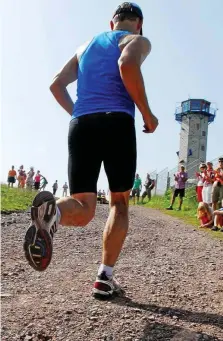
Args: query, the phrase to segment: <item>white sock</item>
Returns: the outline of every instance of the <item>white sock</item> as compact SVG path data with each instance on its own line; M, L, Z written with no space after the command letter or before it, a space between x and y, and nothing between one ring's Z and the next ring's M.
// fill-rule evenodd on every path
M108 277L112 277L113 271L113 267L107 266L103 264L101 264L98 271L98 275L99 275L103 272L105 272Z
M57 216L57 222L59 226L61 218L61 213L57 205L56 209L57 213L56 212Z

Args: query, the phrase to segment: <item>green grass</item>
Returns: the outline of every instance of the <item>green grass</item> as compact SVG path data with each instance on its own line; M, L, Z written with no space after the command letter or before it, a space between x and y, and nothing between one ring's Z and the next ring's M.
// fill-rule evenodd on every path
M214 232L209 229L199 229L199 222L197 219L197 208L198 204L196 200L196 195L195 188L190 188L186 190L186 194L181 211L177 211L179 200L177 197L174 206L174 211L169 211L165 209L170 205L170 203L172 194L171 190L167 191L165 195L161 196L153 196L151 201L149 202L145 200L143 206L159 210L168 215L178 218L195 227L199 230L202 230L207 232L213 236L219 238L223 240L223 232Z
M5 185L1 185L1 212L8 213L6 212L21 211L26 210L29 206L30 208L33 199L36 194L36 192L32 191L33 192L28 191L25 189L13 188L9 188Z

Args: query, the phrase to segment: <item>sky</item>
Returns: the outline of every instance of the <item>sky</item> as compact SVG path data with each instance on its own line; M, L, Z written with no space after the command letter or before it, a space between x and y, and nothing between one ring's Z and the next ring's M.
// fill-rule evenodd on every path
M77 48L97 34L110 29L109 23L113 12L120 2L116 0L79 1L75 0L3 0L2 5L1 92L1 182L6 182L9 168L14 164L17 170L22 163L27 171L32 165L49 180L48 190L52 188L53 182L58 180L60 190L67 179L67 136L70 117L56 102L49 91L51 80L58 70L74 55ZM223 122L223 23L222 19L223 7L223 0L169 0L141 0L136 3L142 8L144 15L143 33L152 42L152 51L142 68L148 99L152 110L159 120L159 126L154 134L142 134L143 123L140 112L136 111L136 122L138 157L137 171L143 179L147 173L155 170L160 171L166 167L173 168L178 162L176 153L179 149L180 125L174 120L175 107L182 101L191 98L204 98L215 104L219 108L215 122L209 126L207 159L213 159L223 154L222 132ZM98 183L98 189L108 189L107 181L103 168ZM72 98L76 99L76 83L68 87Z

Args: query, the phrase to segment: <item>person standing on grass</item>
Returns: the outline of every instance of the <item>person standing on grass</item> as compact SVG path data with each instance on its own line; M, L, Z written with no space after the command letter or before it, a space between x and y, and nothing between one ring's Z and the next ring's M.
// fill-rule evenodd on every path
M34 169L33 167L30 167L30 170L27 174L26 184L26 188L29 190L32 190L34 182L34 179L33 178L35 174Z
M186 171L185 173L185 167L182 165L181 164L180 171L175 174L174 173L175 183L175 189L172 197L171 204L167 209L168 210L173 210L173 206L175 202L176 196L177 198L179 194L180 199L179 202L179 206L178 211L180 211L182 207L183 201L183 199L185 195L185 188L186 182L188 179L188 175Z
M63 186L63 197L67 197L67 194L68 186L66 181L65 184Z
M203 198L202 194L204 185L204 175L207 168L206 164L205 163L201 163L199 168L200 172L196 172L196 176L198 181L196 188L197 200L198 203L203 202Z
M215 172L213 168L213 163L211 162L207 162L207 167L204 172L203 175L203 181L204 181L202 194L203 202L208 204L208 205L212 206L212 189L215 178Z
M58 187L58 180L56 180L52 187L53 189L53 194L55 197Z
M151 192L155 185L155 181L152 179L151 179L149 174L147 174L147 176L144 186L145 186L145 190L142 195L142 203L143 205L143 201L147 195L148 198L148 201L152 200L151 199Z
M108 298L122 290L113 275L113 269L121 252L128 231L129 221L129 195L133 185L136 167L135 103L137 105L144 121L143 133L153 133L158 125L158 120L152 113L148 103L145 87L141 70L141 65L149 54L151 49L150 41L142 36L143 15L139 6L130 2L126 2L117 7L110 23L111 31L98 34L80 48L60 72L56 75L50 88L57 101L69 114L72 118L70 123L68 136L69 158L68 172L69 176L70 197L58 199L57 203L50 192L41 192L34 200L32 209L33 219L25 237L24 250L28 261L33 268L42 271L49 265L51 259L53 247L53 236L60 224L67 226L85 226L94 218L97 201L97 184L102 161L107 175L110 191L110 213L104 230L103 239L102 262L99 268L93 288L94 297ZM74 104L67 90L67 86L77 80L77 100ZM103 143L98 143L98 138L103 130ZM83 20L83 27L89 23ZM95 24L99 19L94 17Z
M14 168L14 167L13 165L10 171L9 169L8 176L8 187L13 187L13 186L16 181L16 172Z
M217 210L218 203L220 203L223 199L223 157L220 157L218 161L219 161L219 166L215 171L215 179L212 189L212 206L214 211Z
M36 176L35 175L34 187L37 192L40 188L41 175L39 170L38 169Z
M25 166L21 165L18 171L18 187L20 188L24 188L26 179L26 171L25 173L24 167Z
M133 187L132 192L133 203L135 206L135 195L137 198L137 204L139 204L140 193L142 188L142 182L139 176L139 174L136 174Z

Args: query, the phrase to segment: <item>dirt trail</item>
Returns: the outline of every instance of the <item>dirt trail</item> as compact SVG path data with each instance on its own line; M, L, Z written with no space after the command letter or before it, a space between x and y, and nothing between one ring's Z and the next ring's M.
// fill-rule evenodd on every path
M26 264L22 249L23 237L29 221L29 214L23 213L2 216L2 340L43 341L51 340L62 341L94 341L98 340L111 341L154 341L158 340L167 341L205 341L223 340L223 241L212 238L204 232L194 230L178 220L164 215L157 211L138 207L131 208L131 218L130 229L122 255L116 267L116 276L126 290L126 296L107 302L94 300L90 294L100 261L102 232L108 210L107 206L99 205L95 219L85 228L60 228L55 238L53 261L45 273L37 273Z

